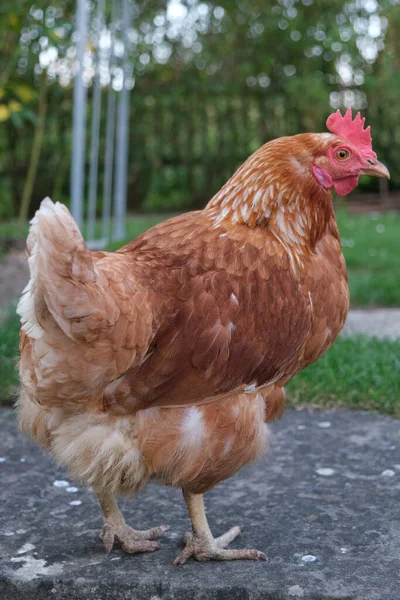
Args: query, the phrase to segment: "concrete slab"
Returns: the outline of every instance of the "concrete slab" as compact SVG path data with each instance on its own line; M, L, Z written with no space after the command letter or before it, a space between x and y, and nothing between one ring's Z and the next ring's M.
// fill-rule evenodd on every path
M394 340L400 338L400 308L381 308L379 309L351 309L347 318L345 326L342 335L356 335L360 334L377 337L382 339L386 338Z
M282 421L273 426L274 438L272 450L268 458L245 469L206 495L210 524L216 535L236 524L243 525L242 534L235 542L236 547L255 547L268 553L269 562L198 563L193 561L176 568L170 563L178 552L181 535L190 525L180 491L152 485L135 500L121 502L127 521L139 529L168 522L171 527L164 540L162 549L154 554L128 555L116 549L107 557L97 536L102 523L100 510L94 497L56 467L51 458L16 432L12 412L0 411L0 599L8 600L298 600L400 600L400 421L363 412L287 411Z

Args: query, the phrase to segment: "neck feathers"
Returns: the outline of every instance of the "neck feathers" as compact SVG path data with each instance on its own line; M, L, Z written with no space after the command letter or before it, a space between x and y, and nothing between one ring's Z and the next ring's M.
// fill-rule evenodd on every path
M303 136L296 136L292 138L281 138L267 144L250 157L211 200L206 207L216 226L223 225L227 226L242 225L250 227L265 227L281 242L284 247L300 256L307 252L312 252L316 244L324 233L333 214L331 194L320 186L313 177L307 151L301 145L297 153L293 153L293 141Z

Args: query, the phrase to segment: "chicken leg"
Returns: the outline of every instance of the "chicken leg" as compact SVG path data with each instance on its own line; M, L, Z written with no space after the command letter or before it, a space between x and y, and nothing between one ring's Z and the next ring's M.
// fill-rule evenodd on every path
M173 562L174 565L183 564L192 556L198 561L215 560L233 560L237 559L258 560L267 560L266 554L253 549L226 549L226 546L240 534L240 528L237 526L233 527L220 537L214 538L210 530L205 513L203 494L192 494L184 491L184 497L188 507L189 513L192 523L192 533L186 532L183 538L184 548Z
M160 544L154 540L162 536L169 527L164 525L147 530L137 531L128 526L123 515L118 507L113 495L104 492L97 494L103 513L105 523L100 534L100 538L104 544L107 554L112 550L115 541L119 542L123 550L128 553L151 552L160 548Z

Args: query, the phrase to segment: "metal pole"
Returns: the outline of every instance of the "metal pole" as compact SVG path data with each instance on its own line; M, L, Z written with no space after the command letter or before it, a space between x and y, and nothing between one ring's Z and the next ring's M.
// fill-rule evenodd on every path
M84 166L85 162L85 123L86 101L86 88L83 81L83 65L87 34L87 19L86 0L77 0L76 27L76 32L78 36L77 43L77 49L78 71L75 78L73 105L73 133L72 156L71 179L71 211L79 227L82 227L83 217Z
M89 178L88 207L88 226L87 235L88 241L93 241L95 237L95 228L97 200L98 176L99 150L100 125L101 111L101 91L99 69L99 45L102 28L104 20L104 4L105 0L98 0L96 19L96 43L95 50L96 54L95 59L95 75L93 81L93 103L92 112L91 135L90 167Z
M120 240L125 237L126 199L127 191L128 140L129 138L129 115L130 91L127 84L129 75L129 41L128 32L130 27L132 7L129 0L122 0L122 36L124 48L123 67L123 87L121 93L118 107L116 151L114 202L114 230L113 239Z
M112 11L110 31L110 57L109 64L110 78L108 95L107 110L106 145L104 183L103 204L102 227L102 237L105 242L109 242L110 232L111 198L112 192L112 176L114 152L115 111L115 92L112 85L112 73L114 62L115 25L116 17L116 1L112 6Z

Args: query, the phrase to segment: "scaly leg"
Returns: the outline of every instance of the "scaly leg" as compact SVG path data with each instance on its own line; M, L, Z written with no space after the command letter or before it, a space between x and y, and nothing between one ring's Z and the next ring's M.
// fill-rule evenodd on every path
M265 554L256 550L250 549L237 550L235 549L226 549L226 546L240 534L240 528L236 526L232 528L222 536L215 539L210 531L205 512L203 494L192 494L184 492L184 497L186 501L192 523L192 533L186 532L183 538L184 548L173 562L174 565L183 564L192 556L198 561L215 560L233 560L237 559L258 560L268 560Z
M162 536L169 527L164 525L144 531L137 531L128 526L113 496L104 492L97 494L102 509L105 524L100 534L100 539L103 541L107 554L112 550L115 541L119 542L123 550L128 553L147 552L151 552L160 548L160 544L154 540Z

